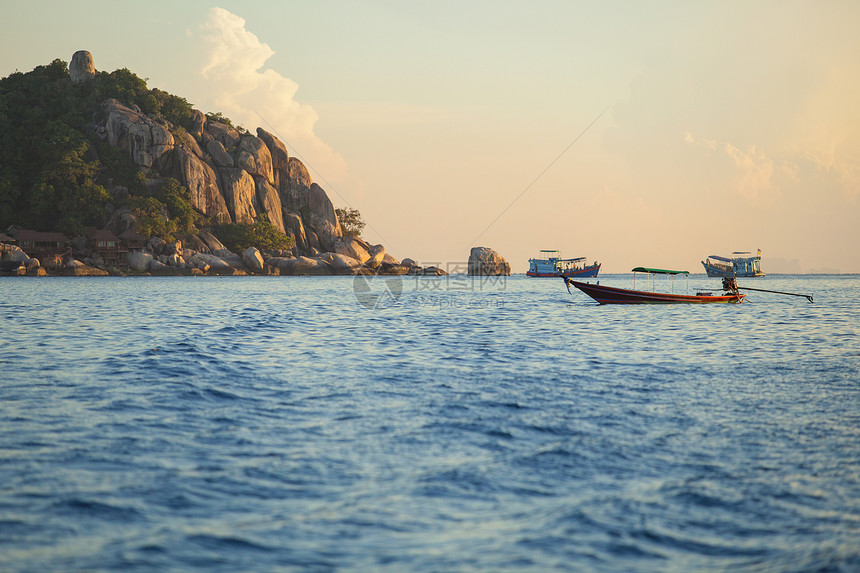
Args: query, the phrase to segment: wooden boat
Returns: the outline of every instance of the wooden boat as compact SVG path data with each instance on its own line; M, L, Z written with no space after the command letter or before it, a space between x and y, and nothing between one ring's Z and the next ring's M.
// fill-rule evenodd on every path
M709 277L761 277L766 275L761 270L761 251L760 248L755 256L748 252L736 252L732 253L732 257L728 258L716 255L710 255L701 263Z
M597 277L601 265L596 260L592 265L588 265L585 257L566 259L562 258L561 252L557 250L541 250L537 257L529 259L529 269L525 275L532 277L568 277L575 276L583 278Z
M736 288L723 295L699 291L695 295L664 292L637 290L626 289L582 282L563 277L568 289L572 285L601 304L664 304L687 303L741 303L745 296L739 293ZM635 267L633 273L648 273L652 278L656 275L664 275L668 278L677 275L688 275L689 271L681 271L640 267Z

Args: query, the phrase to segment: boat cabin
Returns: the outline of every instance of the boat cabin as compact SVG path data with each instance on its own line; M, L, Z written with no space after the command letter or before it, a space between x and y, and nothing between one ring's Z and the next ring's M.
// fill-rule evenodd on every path
M756 256L749 252L733 252L731 262L735 276L759 276L763 274L761 270L761 257L760 252Z
M760 277L765 275L761 270L761 252L759 249L755 255L749 252L733 252L731 258L714 255L708 256L702 263L708 276L713 277Z
M588 276L596 276L599 269L599 265L596 261L590 268L587 264L585 257L563 259L560 250L541 250L536 257L529 259L529 270L526 275L541 277L552 277L588 274Z

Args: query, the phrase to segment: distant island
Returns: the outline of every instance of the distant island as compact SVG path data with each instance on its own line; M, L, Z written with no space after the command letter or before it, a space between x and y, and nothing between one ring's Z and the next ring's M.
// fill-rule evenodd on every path
M328 275L335 274L446 274L443 269L421 267L409 258L399 262L380 245L369 244L359 236L365 224L356 209L335 209L325 190L312 180L303 162L287 153L285 145L274 135L259 127L254 135L218 113L203 114L181 97L147 87L144 81L125 68L110 73L96 71L91 53L78 50L68 64L58 59L29 73L16 72L0 81L0 239L1 271L11 274L51 275L161 274L165 275L244 274Z

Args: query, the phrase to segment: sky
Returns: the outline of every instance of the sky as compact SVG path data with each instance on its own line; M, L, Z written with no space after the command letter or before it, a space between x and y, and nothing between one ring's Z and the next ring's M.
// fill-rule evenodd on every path
M565 256L601 261L603 273L626 273L636 265L703 272L700 261L708 255L760 249L765 273L860 273L860 33L860 1L827 1L528 1L440 0L424 3L393 1L153 1L146 3L88 0L70 3L51 0L8 7L0 24L0 77L71 57L76 50L89 50L99 71L127 68L154 86L182 97L204 112L220 112L253 132L259 126L277 135L306 166L337 207L358 208L367 224L363 237L398 257L444 266L466 262L472 246L492 247L522 273L540 249L560 249Z

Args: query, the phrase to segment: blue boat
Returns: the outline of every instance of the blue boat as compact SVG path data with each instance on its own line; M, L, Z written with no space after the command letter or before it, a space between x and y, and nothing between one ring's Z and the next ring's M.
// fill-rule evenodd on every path
M596 261L591 265L587 265L585 257L566 259L562 258L560 250L541 250L538 257L529 259L529 269L525 275L532 277L576 277L585 278L598 276L601 264Z

